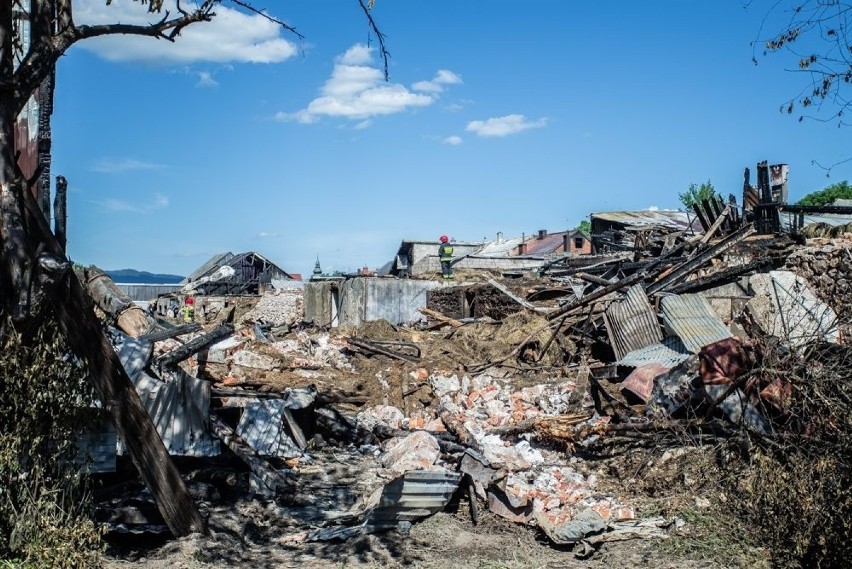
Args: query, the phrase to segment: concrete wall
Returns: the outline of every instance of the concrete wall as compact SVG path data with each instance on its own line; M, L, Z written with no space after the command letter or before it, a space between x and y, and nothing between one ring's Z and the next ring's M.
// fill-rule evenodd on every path
M313 321L317 325L323 326L331 324L333 319L337 311L332 309L332 286L337 287L337 282L325 281L318 282L313 282L305 283L303 295L305 319Z
M370 321L383 319L395 324L401 324L414 322L425 318L419 313L417 309L426 307L428 290L441 286L442 283L435 281L366 278L368 279L356 279L365 281L365 303L364 320Z
M304 303L305 317L320 325L359 325L366 321L386 320L394 324L403 324L416 321L424 318L417 310L426 306L428 290L441 286L442 282L411 279L392 279L372 277L359 277L333 283L327 282L315 282L307 283L304 290Z

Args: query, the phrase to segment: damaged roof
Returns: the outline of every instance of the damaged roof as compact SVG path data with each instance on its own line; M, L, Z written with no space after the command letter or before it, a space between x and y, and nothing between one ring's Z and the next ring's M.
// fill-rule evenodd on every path
M589 216L594 220L602 220L620 224L629 227L633 227L637 228L651 226L662 226L677 229L686 230L693 226L693 221L687 212L672 210L643 210L639 211L622 211L594 213Z

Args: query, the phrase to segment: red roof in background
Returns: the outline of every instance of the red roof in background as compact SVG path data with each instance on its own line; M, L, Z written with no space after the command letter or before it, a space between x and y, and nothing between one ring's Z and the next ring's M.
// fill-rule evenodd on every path
M535 237L526 241L524 255L543 255L555 252L563 246L563 236L567 235L572 239L575 233L581 233L578 229L573 230L553 233L547 235L542 239Z
M299 281L303 281L302 276L300 273L289 273L293 280Z

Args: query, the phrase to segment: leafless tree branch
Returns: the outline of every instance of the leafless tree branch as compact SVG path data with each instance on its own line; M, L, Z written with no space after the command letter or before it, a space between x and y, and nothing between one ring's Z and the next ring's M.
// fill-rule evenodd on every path
M384 75L386 82L389 77L389 71L388 67L390 55L385 46L385 35L380 31L371 14L371 9L373 4L373 0L369 0L367 5L363 0L358 0L361 7L368 21L370 27L372 31L376 36L383 61L384 69Z

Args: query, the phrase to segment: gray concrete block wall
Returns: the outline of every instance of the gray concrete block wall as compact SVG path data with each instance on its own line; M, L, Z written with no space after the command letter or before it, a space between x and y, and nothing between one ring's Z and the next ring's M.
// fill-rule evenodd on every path
M318 325L326 325L330 323L333 315L332 306L331 307L332 297L331 290L332 286L332 282L311 282L305 284L304 291L304 308L305 318L312 321Z
M417 321L425 318L417 309L426 307L427 301L427 292L432 289L441 286L441 282L433 281L407 279L403 280L393 279L364 279L366 283L365 310L365 320L386 320L394 324L403 324Z

